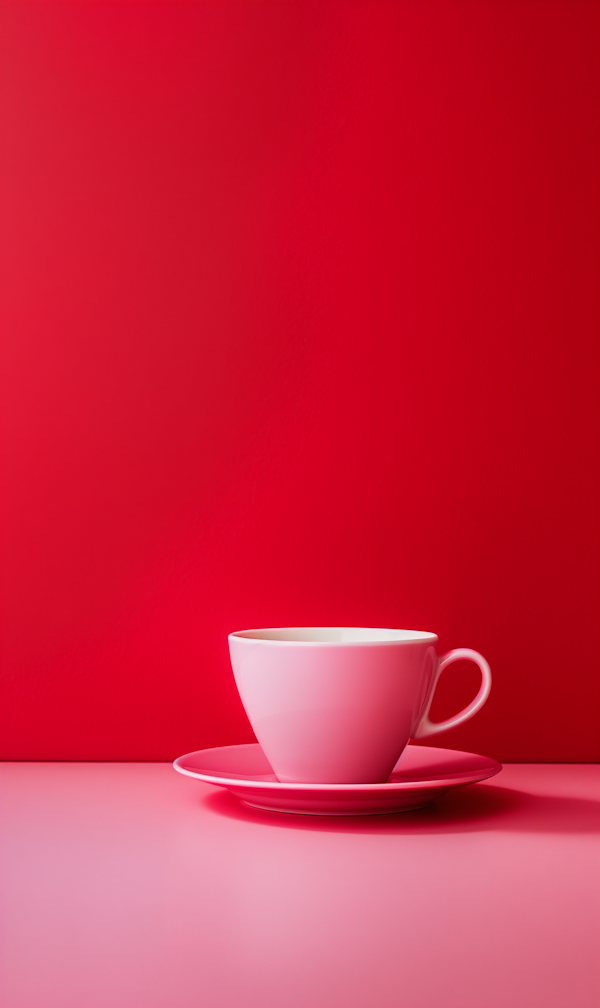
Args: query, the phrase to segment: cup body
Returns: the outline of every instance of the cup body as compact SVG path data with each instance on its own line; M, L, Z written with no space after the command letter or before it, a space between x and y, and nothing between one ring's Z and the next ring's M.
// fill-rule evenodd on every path
M241 631L229 635L230 653L236 684L254 732L278 779L287 783L385 783L412 734L427 701L438 670L437 635L427 632L370 628L281 628Z

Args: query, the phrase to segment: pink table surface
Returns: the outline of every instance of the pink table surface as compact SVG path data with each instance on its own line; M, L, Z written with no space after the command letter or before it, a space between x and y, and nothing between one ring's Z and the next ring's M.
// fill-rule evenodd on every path
M334 819L264 813L246 808L223 791L177 775L168 764L145 763L0 763L2 815L2 937L0 995L1 1008L596 1008L600 1002L600 767L595 765L509 765L493 780L448 794L428 810L381 817Z

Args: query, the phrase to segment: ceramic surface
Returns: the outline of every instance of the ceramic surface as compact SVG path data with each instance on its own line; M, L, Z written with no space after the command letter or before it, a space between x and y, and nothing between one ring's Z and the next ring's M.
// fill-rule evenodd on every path
M259 744L247 744L201 750L184 755L174 761L174 768L182 774L228 789L248 805L272 811L319 815L362 815L391 813L424 807L452 788L484 780L497 774L502 768L501 764L490 758L470 753L409 744L386 783L370 784L291 784L278 781Z
M230 654L237 687L256 736L279 781L291 783L386 783L409 739L423 738L448 730L472 717L484 704L492 687L489 663L476 651L460 648L438 657L436 634L424 631L357 627L290 627L239 631L229 635ZM463 658L477 663L481 674L481 686L475 698L461 712L437 724L430 721L428 716L439 675L450 663Z

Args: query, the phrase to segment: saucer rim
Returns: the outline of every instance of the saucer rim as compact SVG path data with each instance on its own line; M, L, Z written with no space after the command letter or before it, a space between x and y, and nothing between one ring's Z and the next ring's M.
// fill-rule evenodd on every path
M488 767L479 770L465 771L461 780L457 775L450 780L446 777L424 780L391 781L374 783L313 783L307 782L295 783L232 777L215 776L185 769L181 764L186 759L204 752L212 752L216 749L231 749L243 746L255 745L259 747L259 743L242 743L236 745L218 746L189 752L178 757L173 762L173 768L180 774L211 784L224 787L241 787L255 789L307 791L312 790L323 792L332 791L354 792L393 791L413 789L417 787L426 789L433 788L459 786L482 781L494 776L503 769L503 765L493 758L466 751L427 746L414 746L414 748L435 749L447 753L454 753L458 756L476 756L489 762Z

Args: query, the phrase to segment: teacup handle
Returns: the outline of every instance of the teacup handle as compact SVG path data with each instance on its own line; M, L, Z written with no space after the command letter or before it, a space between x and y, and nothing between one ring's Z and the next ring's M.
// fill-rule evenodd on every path
M416 739L434 735L448 730L464 722L473 716L485 703L490 693L492 681L490 666L482 655L474 650L465 648L459 648L446 653L440 658L437 670L433 677L427 700L420 718L412 734L412 738ZM446 667L452 662L465 659L472 661L479 666L481 674L481 686L475 698L460 712L454 716L438 723L432 722L428 717L439 677Z

